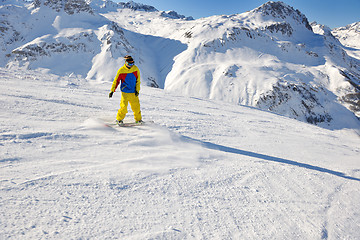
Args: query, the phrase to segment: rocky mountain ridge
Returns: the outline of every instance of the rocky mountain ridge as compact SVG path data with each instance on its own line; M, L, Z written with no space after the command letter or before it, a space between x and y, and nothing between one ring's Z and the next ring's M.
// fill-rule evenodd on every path
M332 34L339 39L340 42L345 46L358 49L360 48L360 22L356 22L343 27L337 28L332 31Z
M43 5L51 8L57 12L63 11L68 14L71 15L76 13L85 12L92 14L94 14L92 8L83 0L55 0L57 1L49 0L34 0L33 3L33 8L35 9L39 8Z
M183 15L179 14L175 11L171 10L172 11L160 11L156 9L156 8L152 6L134 2L134 1L116 3L110 0L86 0L86 3L93 9L97 12L100 13L105 13L110 12L117 11L121 9L129 9L135 11L154 12L158 13L161 15L160 16L172 18L177 19L193 20L193 18L191 17L187 17ZM135 12L133 13L136 14Z
M308 30L312 31L312 27L310 25L305 15L303 14L298 10L296 10L292 7L282 2L277 2L271 1L267 3L266 3L254 10L254 12L256 12L260 13L264 16L271 16L272 19L282 19L284 20L290 17L291 18L296 22L300 23L298 24L303 24Z

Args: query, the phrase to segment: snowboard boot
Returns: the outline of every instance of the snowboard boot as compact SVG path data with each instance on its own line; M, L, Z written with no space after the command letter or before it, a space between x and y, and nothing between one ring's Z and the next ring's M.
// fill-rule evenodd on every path
M120 120L116 120L116 123L120 126L124 125L124 124L123 120L118 121Z

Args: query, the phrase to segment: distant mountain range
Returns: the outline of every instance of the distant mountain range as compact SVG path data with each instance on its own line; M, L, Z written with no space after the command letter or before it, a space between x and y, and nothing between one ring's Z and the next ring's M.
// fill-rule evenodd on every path
M133 56L141 70L142 83L167 90L190 96L219 100L255 107L331 129L352 128L359 128L360 106L360 23L356 23L340 28L332 30L325 26L315 23L309 23L305 15L283 2L269 2L251 11L240 14L214 16L198 19L183 16L174 11L159 11L151 6L133 2L117 3L111 1L57 0L36 0L32 2L17 0L1 0L0 5L0 67L38 69L60 75L68 75L86 78L88 81L111 82L117 70L123 63L123 56L129 54Z

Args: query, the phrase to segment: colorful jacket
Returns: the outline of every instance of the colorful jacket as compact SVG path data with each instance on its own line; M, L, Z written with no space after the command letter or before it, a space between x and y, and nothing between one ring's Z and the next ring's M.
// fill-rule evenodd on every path
M137 66L133 65L130 69L126 67L125 63L124 66L119 69L111 87L111 92L115 92L116 89L121 82L120 89L121 91L127 93L135 93L135 91L139 92L140 90L140 72Z

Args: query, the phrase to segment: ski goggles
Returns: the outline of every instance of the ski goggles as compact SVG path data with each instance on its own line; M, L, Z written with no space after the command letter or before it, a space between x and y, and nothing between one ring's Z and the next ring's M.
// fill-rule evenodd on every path
M134 64L134 62L131 62L131 63L127 61L126 62L129 66L133 66Z

